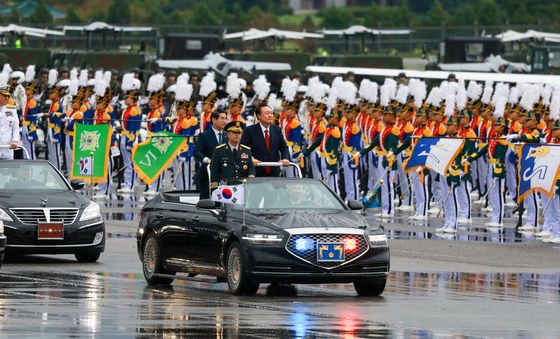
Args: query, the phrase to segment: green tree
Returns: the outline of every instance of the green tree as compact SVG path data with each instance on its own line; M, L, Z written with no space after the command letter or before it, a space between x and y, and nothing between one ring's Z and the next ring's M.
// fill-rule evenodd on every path
M478 8L478 17L480 24L485 25L497 25L502 23L502 16L498 7L495 0L484 0Z
M444 8L442 4L439 0L435 0L433 8L427 13L425 21L426 24L435 26L444 25L448 24L450 20L450 16Z
M340 29L346 28L354 23L354 21L350 11L345 8L339 8L331 7L323 9L318 13L321 18L321 24L323 28Z
M108 13L107 18L108 23L115 24L129 24L131 21L130 3L129 0L112 0L111 4L110 4Z
M11 13L9 17L9 22L12 23L21 23L22 21L21 15L18 10L16 5L12 5L11 9Z
M89 21L105 21L107 20L107 16L100 10L93 12L91 16L89 17Z
M470 25L474 24L476 20L476 16L475 12L473 8L470 4L466 3L458 7L453 13L451 20L453 24L460 25Z
M72 4L68 6L66 13L65 19L66 23L73 24L79 24L83 22L83 21L80 17L76 11L75 6Z
M211 26L215 26L220 25L220 18L215 15L215 11L211 10L204 2L198 2L195 6L191 17L189 23L194 25Z
M29 19L31 23L42 24L49 24L53 22L53 18L49 10L49 8L47 4L44 0L38 0L36 6Z

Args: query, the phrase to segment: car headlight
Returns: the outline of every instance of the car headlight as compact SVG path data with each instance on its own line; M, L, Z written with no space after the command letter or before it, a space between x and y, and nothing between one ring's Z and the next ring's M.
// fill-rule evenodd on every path
M4 225L2 220L0 220L0 235L4 234Z
M13 219L9 216L7 212L2 209L0 209L0 220L7 221L13 221Z
M94 202L90 202L90 203L84 210L80 218L80 221L85 221L93 219L101 218L102 217L99 205L98 204Z
M263 234L254 234L247 233L243 238L244 240L248 240L251 244L276 244L281 242L283 238L283 235Z
M372 247L384 247L388 245L387 238L386 234L376 234L372 235L368 235L369 240Z

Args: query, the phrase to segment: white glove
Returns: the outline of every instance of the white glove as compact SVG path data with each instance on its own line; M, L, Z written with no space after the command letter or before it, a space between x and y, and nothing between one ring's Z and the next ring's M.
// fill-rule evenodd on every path
M466 158L462 160L461 163L462 164L464 164L468 162L468 159Z
M394 154L391 150L387 155L387 157L392 157Z
M548 143L547 142L546 138L540 138L540 143L544 144Z
M209 164L211 163L211 159L206 157L203 159L203 163L205 164Z
M26 138L30 141L34 141L34 138L30 136L29 136Z
M39 113L35 115L36 118L40 118L44 116L46 114L44 113Z
M511 134L506 136L506 140L509 142L513 140L513 139L517 139L518 138L518 134Z
M147 129L147 122L143 121L142 123L141 121L141 128L146 129Z
M415 172L418 173L420 173L422 171L422 167L418 167Z
M355 153L352 157L352 159L358 159L360 157L360 153L359 152Z
M159 118L152 118L148 120L150 123L155 123L159 121Z

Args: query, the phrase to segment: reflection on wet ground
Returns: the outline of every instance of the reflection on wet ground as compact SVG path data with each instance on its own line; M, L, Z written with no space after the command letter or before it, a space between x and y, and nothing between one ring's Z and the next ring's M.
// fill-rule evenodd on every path
M491 310L498 306L515 305L546 322L554 318L560 302L560 274L500 273L481 274L449 272L432 273L390 272L386 290L381 298L357 298L349 284L321 285L273 285L263 286L256 297L233 297L226 293L224 284L211 284L200 282L178 282L169 287L148 287L140 274L92 273L53 273L21 272L14 274L0 273L0 333L9 337L20 335L89 335L110 336L135 333L139 336L148 335L181 335L223 338L252 337L258 338L279 337L337 337L354 338L383 336L396 337L422 337L467 335L518 336L538 337L543 336L560 337L560 328L545 326L537 330L525 329L519 332L515 326L504 329L507 324L516 320L514 315L492 314L496 326L491 330L473 330L467 327L443 330L432 327L407 326L406 321L389 324L383 319L397 307L401 318L406 320L408 313L422 312L435 305L444 309L442 314L435 314L443 324L453 323L457 311L465 307ZM481 318L478 324L489 321Z

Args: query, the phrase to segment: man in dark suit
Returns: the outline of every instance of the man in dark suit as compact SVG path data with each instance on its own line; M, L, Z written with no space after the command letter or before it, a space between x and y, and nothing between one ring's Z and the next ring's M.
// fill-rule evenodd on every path
M227 141L227 136L224 130L224 128L227 122L227 116L225 112L215 111L211 113L212 127L206 129L203 133L199 135L195 147L195 156L201 164L198 172L200 195L200 199L209 199L210 195L209 186L210 180L208 176L207 168L211 163L212 156L217 146L221 144L225 144Z
M253 162L256 168L256 177L277 177L280 173L280 167L256 167L261 162L279 162L284 166L289 166L289 152L288 147L282 135L281 129L277 126L272 124L274 117L272 108L265 104L259 104L256 108L256 112L259 123L246 128L242 137L241 144L245 145L251 148L253 158Z

